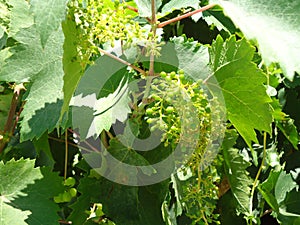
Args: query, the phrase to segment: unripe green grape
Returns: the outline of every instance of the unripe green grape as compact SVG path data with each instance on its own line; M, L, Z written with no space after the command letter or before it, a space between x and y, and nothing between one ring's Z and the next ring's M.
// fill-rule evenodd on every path
M174 107L170 106L168 106L165 111L168 113L173 113L174 111Z
M181 80L185 79L185 75L183 74L179 74L179 79Z
M165 78L166 81L171 81L173 79L169 76L171 75L167 75Z
M71 196L72 197L76 197L77 193L77 190L75 188L71 188L70 187L69 192Z
M184 70L180 69L178 72L178 74L179 74L183 75L184 74Z
M170 74L171 79L175 78L176 74L176 72L172 71Z
M166 72L162 71L160 74L161 77L164 78L168 75L167 74Z
M54 201L55 203L59 203L63 202L63 195L61 192L59 195L54 197Z
M147 121L148 124L150 124L154 122L156 120L152 118L148 118Z
M73 187L75 185L76 181L73 177L70 177L66 179L64 183L65 186Z
M152 108L147 108L146 111L147 114L150 115L154 113L152 112L154 112Z
M177 131L177 127L175 126L171 126L170 130L173 131Z
M70 193L65 191L62 195L62 198L63 202L70 202L72 198L71 194Z
M157 101L161 100L161 96L160 98L158 95L154 94L153 93L152 98Z

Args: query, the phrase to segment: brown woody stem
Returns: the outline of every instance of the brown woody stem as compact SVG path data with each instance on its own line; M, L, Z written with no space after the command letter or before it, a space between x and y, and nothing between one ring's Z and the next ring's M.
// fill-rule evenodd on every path
M98 48L99 52L100 52L108 56L113 59L114 59L119 62L132 68L142 74L145 75L146 73L145 71L137 67L122 59L104 50L100 48Z
M14 93L11 102L11 104L9 112L4 129L2 134L5 135L11 136L13 131L14 131L14 126L16 126L16 123L14 123L14 119L16 112L17 107L20 94L21 90L25 89L22 83L21 85L16 85L14 89ZM1 140L0 138L0 153L2 153L7 142L6 137L4 140L3 136Z
M134 7L127 5L127 7L130 11L131 10L135 12L138 12L138 9Z
M210 4L208 5L203 7L199 9L187 13L172 19L166 21L159 24L158 25L158 26L156 27L161 28L165 26L174 22L176 22L188 17L189 17L193 15L207 10L215 6L217 4Z

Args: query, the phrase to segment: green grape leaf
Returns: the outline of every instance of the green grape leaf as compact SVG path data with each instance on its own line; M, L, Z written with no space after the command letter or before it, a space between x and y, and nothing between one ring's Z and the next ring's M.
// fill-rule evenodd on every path
M19 31L23 29L28 28L34 24L34 20L32 15L29 9L30 5L26 1L18 0L8 0L6 3L12 7L8 14L9 19L10 17L9 24L9 36L10 36L14 37Z
M58 176L58 173L53 173L49 167L39 168L39 173L43 176L40 180L36 180L34 184L30 184L22 191L28 195L19 197L12 203L22 210L29 210L31 213L26 220L27 224L34 225L48 225L57 224L60 218L57 213L59 209L58 205L51 200L55 196L64 191L63 178Z
M23 159L16 161L12 159L12 160L5 163L0 162L0 171L1 171L0 175L1 183L0 190L1 196L9 201L13 200L17 197L22 195L22 190L26 188L29 184L33 184L35 180L43 178L38 168L34 168L34 160Z
M12 97L13 97L13 93L9 93L7 94L1 93L0 96L0 130L3 130L5 124L7 119L8 114L10 109Z
M14 38L18 43L9 49L10 53L6 55L7 57L0 70L0 79L4 81L13 82L31 82L27 92L26 104L21 115L22 119L20 132L22 141L39 137L47 130L51 131L56 127L59 116L62 102L63 74L62 58L63 50L62 46L64 38L60 27L50 33L47 42L44 48L41 44L41 35L34 23L34 17L31 13L28 2L21 0L10 0L8 4L12 4L10 25L11 29L8 35Z
M1 224L5 225L14 224L26 225L25 221L31 213L30 211L22 211L10 203L18 197L25 194L21 191L26 188L28 184L32 184L36 179L40 179L42 177L38 169L34 169L34 161L22 159L18 161L12 160L4 164L1 160L0 165L0 178L1 182L0 189L0 206ZM18 214L18 217L14 216Z
M219 35L216 40L212 45L210 52L210 61L214 77L210 78L209 76L207 79L207 84L214 94L220 89L221 89L225 101L228 118L238 131L248 145L251 146L252 141L257 142L255 130L264 131L271 133L272 111L270 104L271 100L267 94L266 89L263 84L266 80L265 74L257 68L255 63L251 62L255 49L244 39L237 41L232 37L228 40L225 43ZM217 79L218 84L216 85L212 79L213 78Z
M49 169L34 168L35 160L21 159L17 161L11 160L5 163L0 162L0 178L1 182L0 189L0 206L1 224L5 225L14 224L33 224L31 225L42 224L39 222L43 220L43 224L56 224L59 218L57 214L58 207L51 201L49 199L63 190L62 179L58 177L58 175L50 172ZM48 214L44 214L46 210Z
M6 33L4 32L3 27L2 29L0 25L0 50L5 46L7 42L7 38L8 38ZM0 55L0 60L1 60L1 56ZM0 61L0 66L1 64L1 63Z
M290 118L285 119L287 120L277 121L276 120L276 125L281 131L287 139L293 146L296 149L298 149L299 136L298 133L296 126L294 124L294 120Z
M110 145L108 149L109 153L113 155L113 157L120 161L120 167L124 163L131 165L142 166L146 166L140 168L142 173L146 174L147 175L151 175L157 173L157 172L154 168L150 166L150 164L142 155L131 149L131 146L125 146L126 143L123 143L118 140L114 139L110 139ZM137 168L133 170L125 171L120 168L118 168L119 165L114 166L116 167L109 166L109 168L114 168L114 170L111 170L110 173L111 176L117 179L123 179L127 180L129 179L134 183L138 183L137 176L139 172L139 168ZM131 172L132 174L129 173Z
M80 179L80 181L79 185L77 189L80 194L81 192L81 194L77 199L70 207L73 211L71 213L68 218L69 221L72 221L72 224L77 225L82 225L87 219L89 215L85 211L89 209L90 205L92 202L91 198L92 199L99 199L100 194L99 189L98 189L101 184L101 183L98 179L85 177ZM95 201L98 202L97 200Z
M103 206L103 211L107 217L113 218L117 224L131 225L129 224L138 224L139 215L138 210L138 188L136 187L124 186L107 180L103 178L99 179L93 178L82 178L78 187L78 190L81 194L77 201L71 207L73 210L71 214L68 219L72 221L74 225L81 225L86 220L89 215L85 213L85 210L89 209L91 203L101 203Z
M300 198L300 192L295 190L298 190L298 186L294 180L293 180L291 175L282 170L280 171L276 171L272 170L269 175L266 181L259 185L258 189L264 198L274 211L272 215L276 217L278 221L279 221L283 224L298 224L300 217L300 210L299 206Z
M139 15L142 17L151 17L152 13L150 12L152 11L151 8L151 1L149 0L134 0L134 1L136 4L138 8ZM155 5L156 13L157 11L161 5L162 4L162 0L155 0Z
M36 164L39 166L46 166L52 168L54 167L55 162L52 155L48 139L48 133L46 132L38 139L34 139L33 142L33 144L35 148L38 155L36 160Z
M270 207L276 211L279 211L279 206L277 201L274 195L274 189L277 181L280 174L280 171L274 172L276 171L271 171L269 175L268 179L258 186L258 189Z
M83 74L83 69L79 62L76 58L78 54L76 45L75 45L77 37L76 32L76 23L70 19L66 19L62 24L63 30L65 37L64 45L63 46L64 50L63 57L63 66L65 75L64 76L64 84L63 88L64 96L64 100L61 113L61 119L68 110L71 99L76 89Z
M15 224L22 225L26 225L28 224L24 221L26 220L28 215L30 215L30 212L28 211L22 211L12 207L12 206L5 204L2 203L6 201L6 199L0 199L1 215L1 225L6 225ZM19 216L16 216L17 215Z
M279 204L284 201L287 194L289 192L298 186L290 174L288 174L284 171L282 171L279 175L276 183L274 191L275 197L277 201Z
M300 192L295 190L288 192L285 201L286 211L292 213L292 214L297 215L298 222L299 222L300 216L300 197ZM283 221L280 222L284 223ZM286 223L284 224L289 224L287 223ZM295 222L294 224L296 224ZM295 220L295 217L294 218ZM280 218L279 219L280 221Z
M199 0L171 0L162 7L161 12L162 15L160 16L165 16L174 11L174 10L178 10L184 8L190 7L195 9L199 8Z
M231 190L240 207L240 211L243 213L248 213L253 209L250 209L250 187L252 184L251 178L246 170L251 164L243 159L243 158L239 153L238 149L232 148L223 148L223 152L225 163L225 171L228 178L230 184ZM230 143L231 141L227 142Z
M218 30L222 30L223 29L233 34L233 33L237 32L237 29L231 20L231 19L224 15L224 12L220 9L223 9L219 6L217 5L212 8L214 9L207 10L202 13L203 15L203 19L210 25L214 24L218 29Z
M6 30L6 26L9 22L9 11L8 6L5 2L1 1L0 4L0 20L1 22L0 27L0 31L2 28L2 31ZM2 36L1 34L0 37Z
M267 1L261 0L211 0L210 3L218 3L223 7L225 12L240 29L248 39L255 39L258 44L260 52L265 63L268 65L274 62L278 62L283 70L284 74L288 79L293 80L294 76L294 72L300 73L300 60L299 56L300 46L300 19L299 15L300 7L300 2L297 0L271 0Z
M43 48L44 48L49 37L53 31L57 30L60 26L61 22L65 19L66 4L69 0L51 0L43 1L35 0L31 0L30 3L32 12L33 12L37 31L40 35L41 43Z
M199 79L203 79L207 77L211 72L208 65L209 61L209 58L208 49L206 46L202 45L196 41L190 40L185 37L176 37L178 38L173 38L172 41L174 44L175 53L178 59L178 68L184 70L187 75L196 80Z
M99 190L101 193L100 201L103 205L103 212L108 216L114 219L115 224L122 224L126 225L135 224L141 224L139 212L139 206L138 208L139 203L138 192L139 188L137 187L120 185L107 180L103 180L103 182ZM118 202L118 204L114 203Z
M218 202L218 209L223 211L222 212L220 215L220 224L225 225L245 225L246 223L241 214L237 215L236 209L237 205L236 199L235 198L232 193L233 192L228 191L222 196Z
M112 124L116 122L116 120L123 122L127 117L127 113L130 112L129 103L130 99L128 95L129 91L129 87L128 82L131 80L129 72L127 70L127 66L107 56L100 56L95 62L95 63L86 70L79 83L71 100L70 104L72 106L72 120L74 128L79 128L81 139L99 134L104 129L109 130ZM83 121L82 119L84 115L85 119Z
M89 101L94 103L93 109L94 111L94 116L93 118L87 134L85 138L88 138L92 136L97 136L104 130L109 130L112 124L118 120L123 123L127 118L127 114L131 112L130 108L128 104L130 102L128 86L128 83L123 84L123 81L121 81L117 89L106 97L103 97L99 99L96 99L96 94L88 95L82 98L82 95L78 95L74 97L72 101L74 106L88 106L86 105Z
M165 197L169 190L169 180L167 180L153 185L147 186L139 187L138 193L139 199L139 207L140 221L143 221L143 224L148 225L166 225L163 221L161 208Z

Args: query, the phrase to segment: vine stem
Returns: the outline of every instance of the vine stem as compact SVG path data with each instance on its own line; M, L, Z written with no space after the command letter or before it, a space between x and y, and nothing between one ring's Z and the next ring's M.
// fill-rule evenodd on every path
M128 9L133 11L137 13L138 11L138 9L129 5L127 5L127 7Z
M67 171L68 155L68 129L66 129L65 132L65 156L64 171L64 180L66 180L67 175Z
M3 134L4 135L8 134L8 136L11 136L17 124L13 122L15 116L18 103L21 92L21 90L25 90L25 88L22 83L18 85L15 85L14 89L14 93L12 98L10 108L6 122L4 127ZM1 139L0 140L0 153L2 153L7 142L3 138ZM21 109L22 111L22 108Z
M146 73L145 71L139 68L124 60L104 50L100 48L98 48L99 52L103 53L103 54L108 56L113 59L123 64L128 66L142 74L145 75Z
M211 4L207 5L201 8L187 13L177 17L163 22L157 25L157 28L161 28L171 23L179 21L185 18L189 17L193 15L207 10L217 5L215 4Z
M151 10L152 14L151 21L153 37L157 36L156 35L157 24L156 15L155 0L151 0ZM153 51L151 51L150 54L150 62L149 71L149 75L152 76L154 75L154 64L155 56Z
M261 164L257 173L254 181L253 184L251 191L250 198L250 208L249 206L251 213L252 211L252 204L255 190L257 186L259 179L261 173L265 162L266 154L266 146L267 134L268 133L264 132L263 143L263 156ZM251 219L250 224L252 224L252 220Z

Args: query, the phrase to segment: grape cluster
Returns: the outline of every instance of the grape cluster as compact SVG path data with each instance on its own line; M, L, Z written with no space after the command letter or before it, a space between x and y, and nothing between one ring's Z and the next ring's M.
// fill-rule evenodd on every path
M131 44L135 38L143 37L145 31L141 29L139 23L134 20L134 15L127 8L126 2L121 4L119 1L95 0L72 0L69 4L69 14L76 23L78 31L78 43L79 51L83 57L87 55L88 58L92 54L98 54L98 46L105 43L109 43L113 47L115 43L115 40L120 40L126 42L123 44Z
M77 193L77 191L74 187L76 181L75 180L73 177L70 177L65 180L64 185L66 190L53 198L56 203L60 203L69 202L73 199L72 198L76 197Z
M167 73L162 71L159 76L153 80L150 89L150 96L151 102L146 109L146 119L152 131L159 128L163 133L161 141L167 146L171 145L173 149L181 142L183 151L184 146L188 147L192 146L190 142L197 143L192 154L181 169L187 169L191 171L192 175L187 181L182 183L182 200L185 204L185 209L189 217L198 224L207 224L210 222L218 223L217 218L219 216L213 213L216 207L216 201L218 198L218 188L216 185L220 178L216 169L216 164L219 162L215 152L211 152L208 146L213 142L223 129L221 120L217 122L221 126L216 126L212 125L212 120L221 118L212 117L212 111L219 110L215 105L216 99L206 93L202 87L202 80L194 81L185 76L184 70L178 70L180 71ZM197 116L197 120L191 118Z
M190 81L186 78L183 70L179 70L177 73L173 71L169 73L161 72L159 78L153 80L150 92L150 98L154 101L146 108L147 121L151 126L151 130L159 129L164 132L161 140L165 146L171 145L176 146L181 141L185 141L183 142L188 145L188 141L196 141L194 140L186 140L190 133L193 138L193 133L197 132L199 128L204 128L204 133L208 132L206 128L210 123L210 113L209 102L205 93L201 87L201 81L196 82ZM194 123L198 121L198 125ZM184 134L185 139L182 140ZM196 120L192 117L197 117Z

